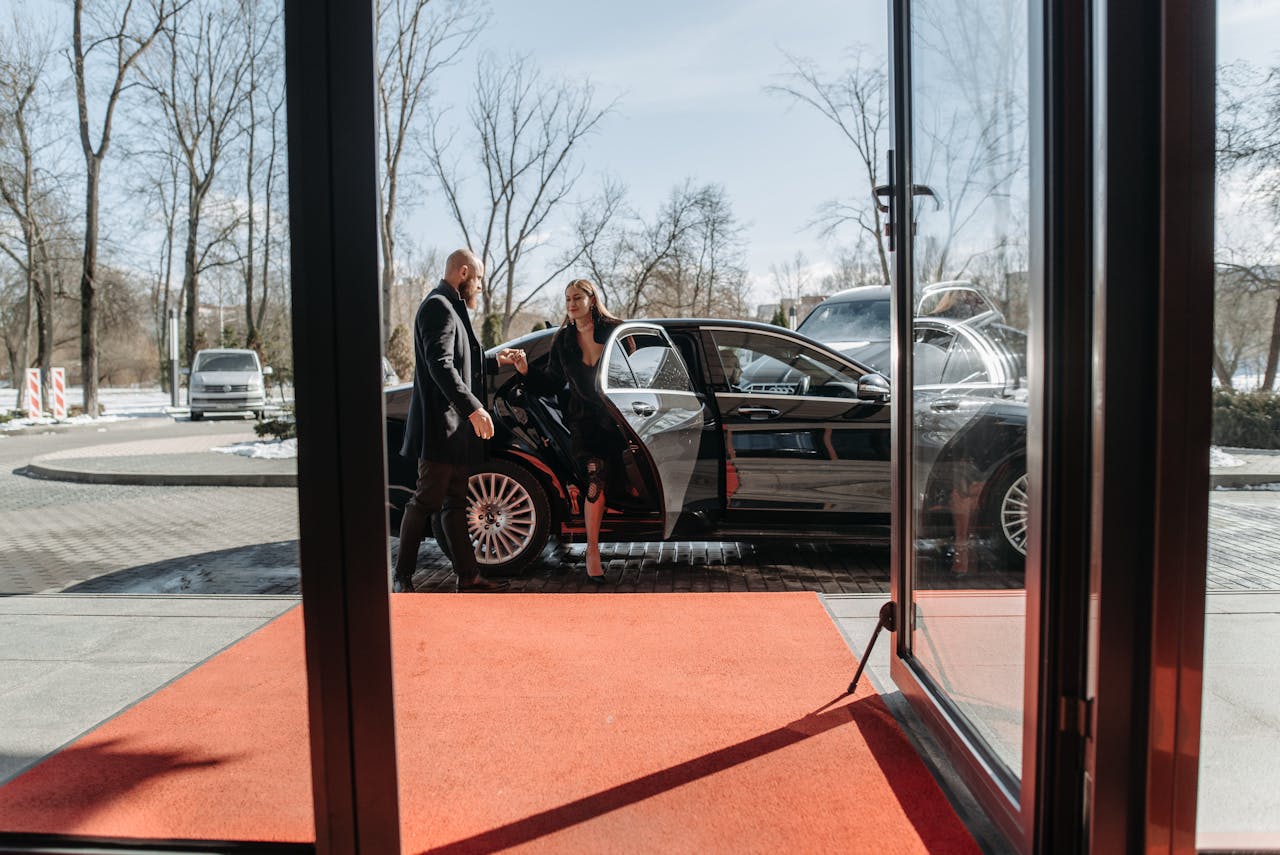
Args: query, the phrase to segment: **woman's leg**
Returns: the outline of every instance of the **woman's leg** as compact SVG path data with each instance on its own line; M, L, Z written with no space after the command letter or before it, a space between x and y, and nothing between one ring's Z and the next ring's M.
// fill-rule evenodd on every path
M599 549L599 538L605 507L603 462L598 459L590 459L587 464L588 484L587 501L585 505L584 514L587 532L587 548L586 559L588 576L599 577L604 575Z

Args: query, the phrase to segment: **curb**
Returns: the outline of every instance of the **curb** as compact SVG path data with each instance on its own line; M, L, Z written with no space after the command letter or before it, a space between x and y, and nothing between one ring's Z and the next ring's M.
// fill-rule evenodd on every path
M142 486L234 486L257 487L297 487L297 473L146 473L114 472L88 472L63 468L33 461L16 472L31 478L79 483Z
M1257 486L1280 483L1280 474L1273 473L1241 474L1224 473L1220 474L1210 473L1210 489L1227 489Z

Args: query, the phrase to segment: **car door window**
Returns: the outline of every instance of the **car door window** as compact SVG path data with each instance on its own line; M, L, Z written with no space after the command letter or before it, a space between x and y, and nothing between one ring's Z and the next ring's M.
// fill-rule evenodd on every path
M914 334L913 351L914 386L941 385L943 372L947 364L947 355L955 337L953 333L927 328L917 327Z
M635 388L669 391L693 392L693 386L683 362L674 348L666 338L656 333L644 331L621 336L614 347L626 353L625 359L634 376Z
M623 339L619 339L612 345L606 365L606 388L613 389L632 389L640 387L631 367L623 343Z
M957 335L953 339L941 377L941 383L948 384L983 383L988 381L988 375L982 356L974 345L962 335Z
M859 374L833 357L806 344L787 337L747 330L714 330L712 336L720 363L723 381L717 385L720 390L730 392L836 398L856 398Z

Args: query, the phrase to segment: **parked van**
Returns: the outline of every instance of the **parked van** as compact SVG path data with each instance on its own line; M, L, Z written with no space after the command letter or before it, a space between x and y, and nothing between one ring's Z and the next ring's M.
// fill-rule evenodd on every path
M201 419L206 412L251 412L259 419L263 419L266 402L263 376L272 374L272 367L261 367L257 353L248 349L205 349L197 353L190 371L188 387L188 402L192 421Z

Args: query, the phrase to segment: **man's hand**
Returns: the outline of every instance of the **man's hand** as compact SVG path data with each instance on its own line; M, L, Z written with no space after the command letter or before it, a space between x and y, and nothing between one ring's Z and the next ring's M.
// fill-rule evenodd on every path
M499 365L516 365L516 354L523 352L514 348L504 348L498 352L496 359Z
M513 352L513 359L512 363L518 372L523 375L528 373L528 367L527 356L524 350L520 349L511 349Z
M469 417L469 420L478 437L485 440L491 439L494 434L494 425L491 418L485 409L479 408L472 412Z

